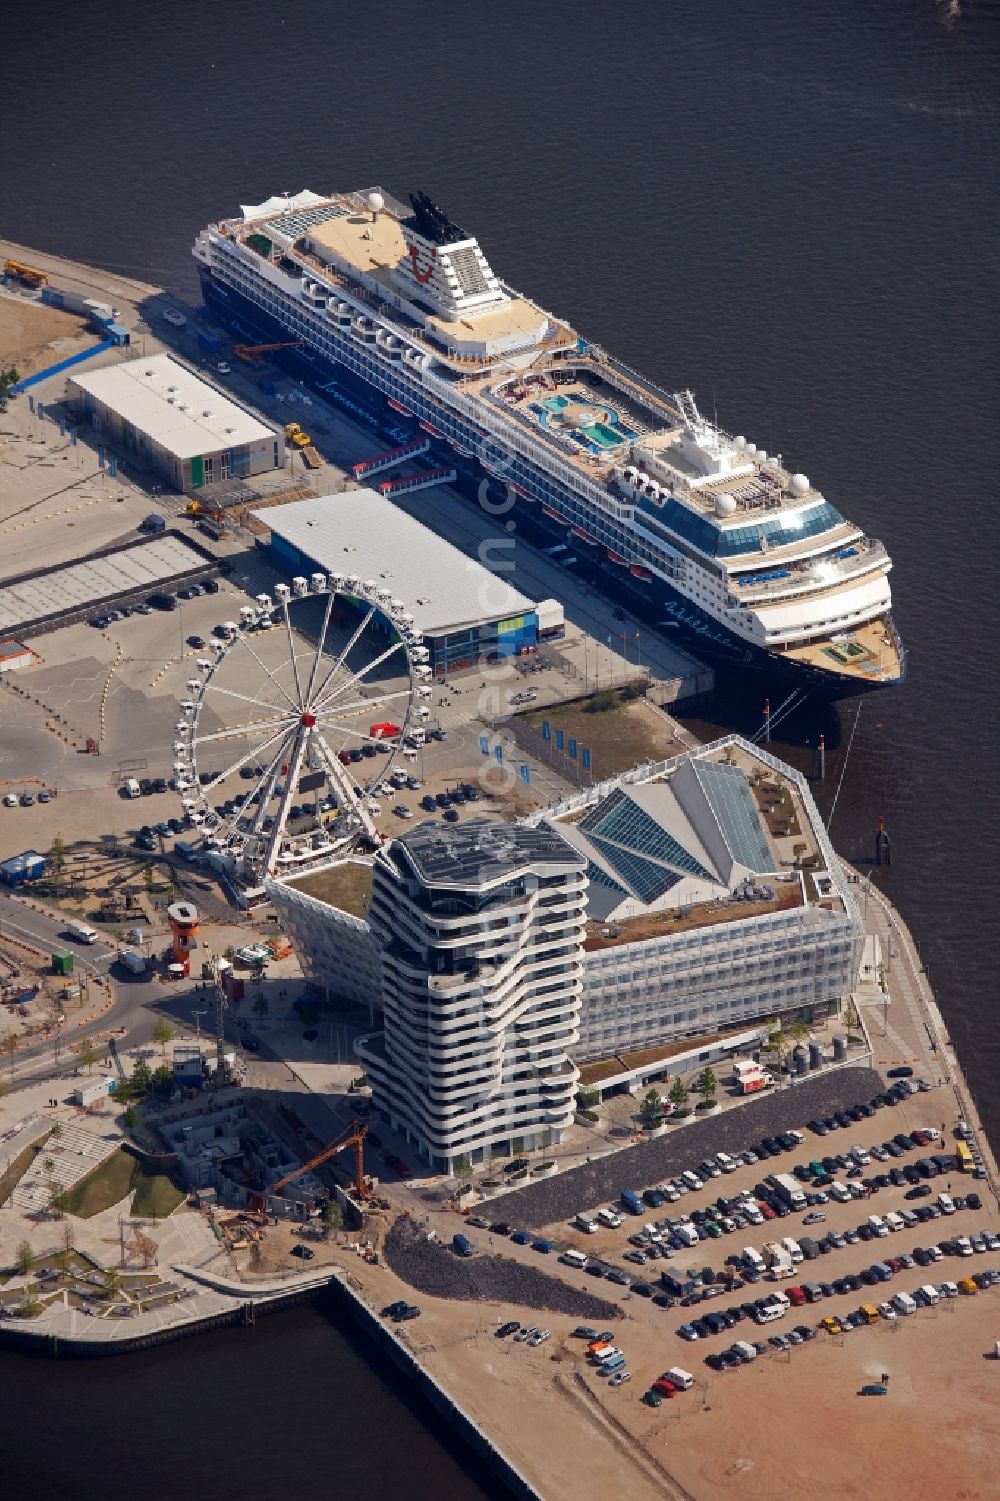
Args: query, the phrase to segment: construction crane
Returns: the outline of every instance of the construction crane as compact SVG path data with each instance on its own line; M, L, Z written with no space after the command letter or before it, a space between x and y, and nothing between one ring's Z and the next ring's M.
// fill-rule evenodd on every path
M288 348L301 347L302 341L283 341L256 345L234 345L233 354L242 361L252 363L261 355L270 352Z
M225 1037L225 1020L224 1013L229 1004L225 986L225 975L231 971L231 966L227 960L220 960L218 956L212 955L208 961L215 990L216 1069L212 1078L213 1087L221 1087L231 1082L228 1067L225 1061L226 1042Z
M367 1129L365 1124L359 1123L351 1126L324 1149L306 1162L280 1178L266 1189L263 1194L255 1195L251 1202L250 1213L259 1216L266 1215L266 1205L267 1199L295 1180L305 1175L346 1148L352 1147L354 1151L354 1188L359 1198L363 1199L369 1196L370 1190L365 1180L363 1150Z
M46 285L49 279L47 274L36 268L9 258L4 263L3 269L6 274L14 277L26 284L33 287L38 287Z

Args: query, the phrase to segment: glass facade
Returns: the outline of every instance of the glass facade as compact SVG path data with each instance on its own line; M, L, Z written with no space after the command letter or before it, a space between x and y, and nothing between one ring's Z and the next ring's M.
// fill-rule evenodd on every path
M573 1057L580 1062L725 1028L735 1023L793 1009L830 1008L851 992L861 960L861 930L847 913L805 908L737 922L723 923L649 941L614 946L586 953L580 1039Z
M764 550L764 545L777 546L807 539L845 524L844 518L829 502L821 501L801 511L774 515L748 525L723 528L671 498L662 507L642 496L636 501L636 509L658 526L657 530L672 531L709 557L727 558Z

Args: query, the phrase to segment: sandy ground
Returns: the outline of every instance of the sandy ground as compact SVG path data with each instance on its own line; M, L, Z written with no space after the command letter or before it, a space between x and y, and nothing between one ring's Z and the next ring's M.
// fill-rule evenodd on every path
M546 1497L600 1498L613 1493L713 1501L734 1495L775 1499L878 1496L884 1500L951 1497L977 1501L996 1495L991 1458L1000 1439L1000 1412L995 1395L1000 1363L988 1358L1000 1320L995 1293L962 1299L836 1340L824 1335L786 1355L770 1354L749 1367L716 1376L643 1318L628 1319L613 1330L634 1374L632 1382L614 1392L588 1370L581 1342L570 1337L576 1320L499 1305L450 1304L420 1295L421 1320L407 1328L407 1338L425 1363L497 1437ZM673 1363L690 1370L697 1380L692 1389L654 1412L640 1401L647 1385ZM494 1339L493 1330L507 1317L549 1326L553 1339L537 1349ZM384 1267L358 1269L367 1294L376 1305L413 1293ZM890 1377L888 1398L861 1398L858 1389L886 1372Z
M770 1353L749 1367L715 1376L681 1343L638 1311L613 1330L634 1374L630 1383L614 1392L588 1370L581 1342L570 1337L577 1320L500 1305L451 1304L413 1293L384 1267L362 1268L357 1273L376 1306L406 1295L424 1310L406 1334L424 1362L496 1436L547 1498L571 1494L580 1501L624 1492L641 1501L648 1495L712 1501L736 1495L790 1501L808 1494L821 1498L878 1496L884 1500L951 1497L977 1501L997 1495L991 1460L1000 1439L1000 1409L995 1396L1000 1363L989 1357L1000 1322L996 1291L921 1310L912 1317L833 1339L824 1334L787 1354ZM696 1385L654 1412L640 1400L650 1382L675 1363L692 1372ZM493 1330L507 1317L547 1325L554 1337L538 1349L494 1339ZM860 1386L890 1374L888 1398L861 1398Z
M13 365L22 377L35 372L49 363L68 356L94 338L87 333L83 321L77 316L52 307L0 297L0 358L7 367Z

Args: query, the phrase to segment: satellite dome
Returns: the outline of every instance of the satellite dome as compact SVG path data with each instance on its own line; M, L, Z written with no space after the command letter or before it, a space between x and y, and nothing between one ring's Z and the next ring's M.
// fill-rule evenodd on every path
M368 206L375 215L384 209L384 199L382 194L376 191L372 191L367 196L367 202Z
M716 498L715 507L717 515L721 517L733 515L737 509L737 501L730 493L720 493Z
M791 478L789 487L792 493L797 496L801 496L806 494L811 486L808 477L802 473L795 473Z
M735 445L738 450L744 450L747 446L747 441L744 435L739 435L735 437Z
M768 458L768 454L766 450L758 448L756 451L756 459L762 464L766 462Z

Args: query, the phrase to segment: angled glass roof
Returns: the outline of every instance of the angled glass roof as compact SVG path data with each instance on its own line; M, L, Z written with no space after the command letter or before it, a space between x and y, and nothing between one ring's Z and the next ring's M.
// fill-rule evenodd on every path
M595 847L622 877L637 896L645 903L651 903L667 892L683 878L680 873L630 851L624 850L598 836L591 836Z
M587 864L586 874L590 882L605 888L623 896L629 894L626 888L614 879L601 867L591 860Z
M632 850L666 863L678 870L713 882L719 878L708 870L683 846L619 789L593 809L580 823L579 828L591 837L600 836L626 846Z
M774 859L770 852L753 793L741 769L722 763L695 759L692 764L730 850L736 860L756 872L770 871L774 866Z

